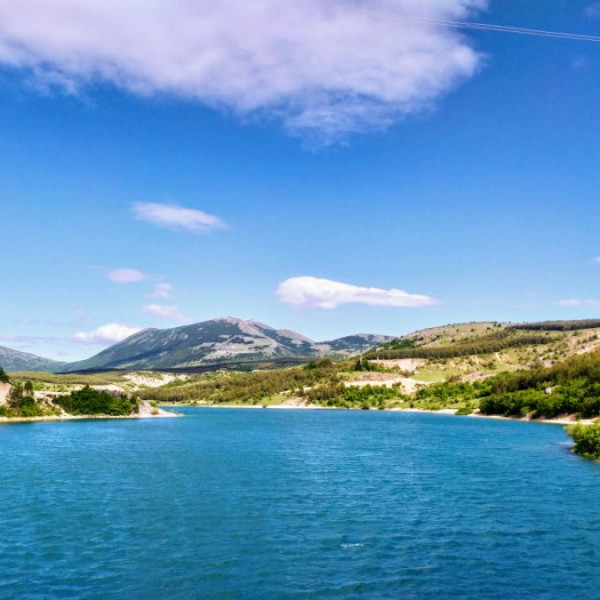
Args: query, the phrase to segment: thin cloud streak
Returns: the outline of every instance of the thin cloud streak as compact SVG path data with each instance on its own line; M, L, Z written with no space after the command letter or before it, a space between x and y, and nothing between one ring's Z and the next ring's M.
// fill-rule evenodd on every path
M137 219L162 227L178 231L186 231L196 233L206 233L216 229L221 229L226 228L226 224L218 217L203 212L197 209L188 208L173 204L147 203L134 203L132 210Z
M151 297L157 299L170 299L174 298L175 294L175 289L173 285L167 282L156 283L152 291Z
M190 320L177 305L150 304L150 305L143 306L141 310L146 314L165 320L181 323L185 323L190 322Z
M119 269L114 269L107 272L107 276L109 280L115 283L120 283L122 284L139 282L145 280L147 276L143 273L135 269L127 268L117 268Z
M592 308L596 309L600 308L600 300L590 299L565 299L563 300L559 300L556 304L560 306L566 307L577 308Z

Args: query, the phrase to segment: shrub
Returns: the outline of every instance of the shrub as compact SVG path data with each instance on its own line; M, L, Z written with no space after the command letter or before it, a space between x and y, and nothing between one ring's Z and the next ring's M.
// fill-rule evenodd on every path
M28 396L22 399L19 409L22 417L35 417L44 416L45 412L38 402L37 403L33 397Z
M134 397L130 398L122 394L113 394L103 391L95 390L87 386L66 396L56 399L55 403L59 405L68 413L74 415L93 415L126 416L138 411L139 405L138 399Z
M600 459L600 424L586 425L579 423L575 425L567 427L567 433L574 439L574 450L577 454L587 458Z

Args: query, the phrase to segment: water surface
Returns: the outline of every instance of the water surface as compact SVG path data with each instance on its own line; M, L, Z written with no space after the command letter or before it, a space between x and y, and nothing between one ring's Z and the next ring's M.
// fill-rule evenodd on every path
M381 599L592 598L600 596L600 465L574 457L568 450L568 440L561 427L422 414L378 412L212 409L186 409L186 418L170 419L0 425L0 599L237 599Z

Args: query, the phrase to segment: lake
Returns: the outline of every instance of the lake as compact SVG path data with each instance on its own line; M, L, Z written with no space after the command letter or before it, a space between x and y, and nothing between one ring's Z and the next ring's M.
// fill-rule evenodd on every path
M589 599L600 595L600 465L572 456L562 427L428 414L362 411L187 409L181 419L119 420L0 425L0 599L220 599L477 599L508 598Z

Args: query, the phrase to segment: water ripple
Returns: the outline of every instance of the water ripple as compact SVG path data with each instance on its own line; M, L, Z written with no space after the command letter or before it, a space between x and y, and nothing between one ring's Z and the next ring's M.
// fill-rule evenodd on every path
M565 449L566 438L561 428L418 414L328 411L256 411L189 409L187 419L144 421L103 421L0 427L0 598L12 600L208 599L215 600L464 599L550 598L575 600L592 598L600 583L600 466L574 457Z

